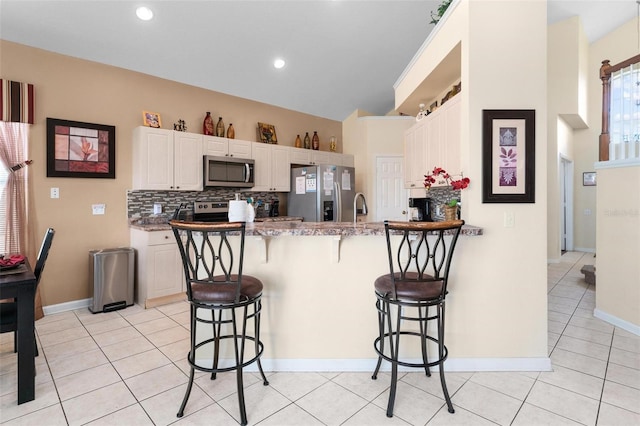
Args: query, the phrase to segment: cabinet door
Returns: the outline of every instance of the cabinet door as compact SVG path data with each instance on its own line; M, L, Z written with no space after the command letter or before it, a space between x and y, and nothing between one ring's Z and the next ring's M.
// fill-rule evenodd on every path
M146 127L139 127L134 130L133 171L133 189L162 190L168 190L172 189L174 180L174 162L173 131Z
M429 164L425 157L427 151L428 141L428 135L430 131L430 124L424 119L415 127L414 138L413 158L411 160L411 188L423 188L424 176L429 169Z
M313 165L326 164L333 164L330 158L330 153L326 152L318 151L312 151L311 156L311 161Z
M273 145L271 152L272 186L274 191L283 192L290 192L290 165L291 165L289 156L290 152L287 147L280 147Z
M441 129L440 150L443 164L443 168L453 175L458 175L462 173L460 155L461 127L461 106L460 97L455 97L444 106L450 106L444 112L441 122L442 130Z
M148 246L148 283L147 298L152 298L170 295L179 293L183 291L183 280L181 262L177 244L165 244L165 245Z
M354 167L355 163L354 160L354 156L350 154L342 154L342 165L348 167Z
M307 149L291 147L290 150L290 160L291 164L302 165L311 165L311 151Z
M404 135L404 154L403 159L404 161L403 166L404 180L404 184L405 188L410 188L415 187L413 180L413 170L415 167L415 126L406 131Z
M254 186L251 190L254 191L272 191L271 180L271 145L262 143L253 143L252 150L252 157L255 161L254 174L255 175Z
M203 148L202 135L183 132L175 132L174 137L174 182L173 189L178 190L184 190L201 191L203 188L203 164L202 160L203 156Z
M213 136L203 136L204 155L207 155L223 157L229 155L228 140L225 138L217 137Z
M251 159L252 157L252 142L248 141L228 139L228 150L229 156L234 157L240 158Z

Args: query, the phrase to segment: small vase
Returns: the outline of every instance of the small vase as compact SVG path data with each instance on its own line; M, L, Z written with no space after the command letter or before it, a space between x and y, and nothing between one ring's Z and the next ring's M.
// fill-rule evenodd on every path
M231 122L227 130L227 136L225 136L229 139L234 139L235 137L235 130L232 123Z
M204 118L203 127L203 134L206 135L211 135L209 136L215 135L214 124L213 120L210 114L210 112L206 112L206 117Z
M457 206L451 206L445 205L444 208L445 220L448 221L456 220L457 218Z
M315 132L314 130L314 134L312 138L312 149L315 150L319 150L319 137L316 130Z
M216 129L216 136L220 137L224 137L225 135L225 128L223 120L222 122L222 117L219 117L218 124L217 122Z
M311 140L307 131L304 138L304 148L306 149L310 149L311 147Z
M295 144L294 144L296 148L301 148L302 146L302 141L299 134L298 134L295 140Z
M330 138L329 147L330 152L336 152L337 148L337 139L335 136L331 136Z

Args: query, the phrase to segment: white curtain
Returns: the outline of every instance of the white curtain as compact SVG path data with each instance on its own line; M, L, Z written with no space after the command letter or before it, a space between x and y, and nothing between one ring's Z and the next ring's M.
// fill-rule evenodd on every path
M0 193L3 197L0 201L0 209L4 209L4 215L0 214L1 221L0 228L4 242L4 253L21 253L27 255L30 248L28 243L29 239L28 230L28 189L28 167L17 168L28 160L28 148L29 124L14 122L0 122L0 163L8 172L6 184Z

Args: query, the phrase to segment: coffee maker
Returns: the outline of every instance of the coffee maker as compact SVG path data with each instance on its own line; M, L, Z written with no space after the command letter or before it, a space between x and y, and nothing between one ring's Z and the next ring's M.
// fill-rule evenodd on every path
M418 221L431 222L433 221L431 212L432 200L431 198L409 198L409 208L410 214L409 221Z

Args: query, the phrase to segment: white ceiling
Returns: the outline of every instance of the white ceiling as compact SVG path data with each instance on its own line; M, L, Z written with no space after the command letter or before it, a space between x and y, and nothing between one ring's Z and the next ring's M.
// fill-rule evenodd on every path
M394 108L393 85L432 29L430 13L436 9L441 0L333 0L318 1L300 0L208 1L82 0L0 0L0 38L71 56L95 61L318 116L341 121L358 108L381 116ZM593 41L637 15L636 0L549 0L548 12L550 23L580 14L589 40ZM135 17L135 8L140 5L150 6L156 15L152 21L142 22ZM275 70L271 64L278 55L288 62L282 70Z

